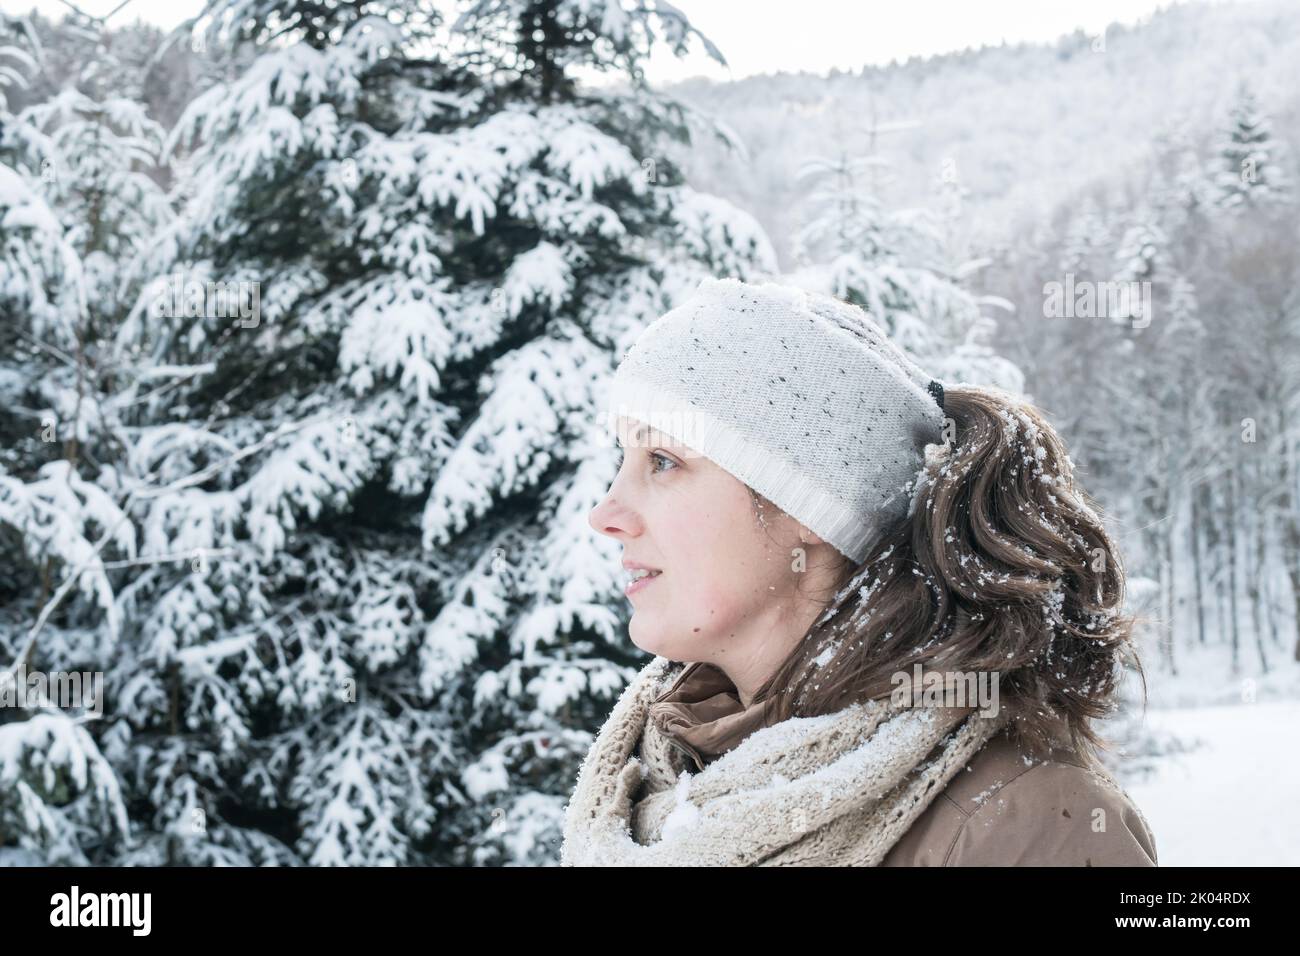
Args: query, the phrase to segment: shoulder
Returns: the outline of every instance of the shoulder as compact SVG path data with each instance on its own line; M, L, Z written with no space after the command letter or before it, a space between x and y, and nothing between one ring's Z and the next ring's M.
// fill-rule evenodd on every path
M1109 774L1069 750L1055 751L1045 759L1028 755L1005 733L991 739L949 783L899 843L895 865L988 866L1157 866L1154 840L1139 810Z
M972 772L954 781L958 786L952 795L965 814L944 865L953 866L1156 866L1155 842L1140 812L1113 778L1102 769L1093 767L1073 752L1058 752L1043 760L1023 754L1006 735L1001 735L987 746L982 768L971 764Z

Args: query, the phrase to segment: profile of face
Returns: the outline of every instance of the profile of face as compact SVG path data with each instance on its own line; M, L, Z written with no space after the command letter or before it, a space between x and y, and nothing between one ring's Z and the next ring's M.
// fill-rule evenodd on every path
M642 650L676 661L707 661L722 667L737 684L777 665L824 609L838 562L831 546L763 498L758 511L748 486L704 456L637 420L620 417L617 432L623 460L607 495L588 515L593 529L622 543L623 559L661 572L627 594L634 610L630 625L630 639Z

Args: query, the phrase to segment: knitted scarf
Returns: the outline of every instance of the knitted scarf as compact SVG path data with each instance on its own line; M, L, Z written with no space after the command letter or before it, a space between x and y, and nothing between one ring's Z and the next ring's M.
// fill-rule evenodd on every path
M986 719L970 708L910 707L879 699L855 704L833 714L789 719L760 729L696 774L647 715L649 706L676 674L671 661L656 655L625 688L584 759L565 816L561 866L876 866L963 765L1005 724L1006 711Z

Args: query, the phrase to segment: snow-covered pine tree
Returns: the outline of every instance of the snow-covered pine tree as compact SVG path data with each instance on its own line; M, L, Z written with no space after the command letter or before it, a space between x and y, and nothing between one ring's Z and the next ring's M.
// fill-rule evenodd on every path
M1120 284L1117 290L1118 309L1109 317L1119 325L1145 326L1151 322L1152 315L1143 315L1143 289L1148 290L1153 303L1157 292L1166 297L1169 265L1167 249L1168 240L1149 210L1139 210L1133 218L1133 223L1122 236L1115 257L1115 272L1112 280Z
M8 112L6 90L23 85L41 68L40 46L26 21L0 13L0 727L0 861L73 865L90 863L96 847L111 846L128 832L128 817L117 776L92 735L94 710L74 714L55 705L85 702L52 700L53 683L41 685L46 676L99 669L121 627L106 557L132 558L135 549L134 528L99 480L114 441L102 378L110 372L101 350L98 294L113 276L106 250L124 251L125 240L110 237L122 209L110 192L131 177L136 147L100 105L69 86L63 101L87 108L89 115L54 124L51 134L31 124L50 117L27 110L17 117ZM96 195L98 219L83 204ZM104 232L83 228L97 220Z
M1107 222L1096 201L1090 195L1075 204L1065 232L1060 257L1059 268L1062 275L1073 273L1077 281L1099 279L1107 270L1110 238Z
M1287 201L1293 192L1291 178L1287 172L1281 145L1274 135L1268 118L1259 108L1255 94L1243 79L1238 87L1223 137L1217 149L1219 170L1215 180L1217 191L1216 201L1220 207L1232 209Z
M1148 212L1141 211L1134 216L1134 221L1121 238L1115 257L1116 268L1115 279L1124 282L1154 280L1167 268L1166 239L1163 231Z
M963 261L973 258L969 253L971 246L970 230L963 210L971 191L962 183L958 170L956 158L949 156L941 161L939 171L932 184L933 191L937 205L937 213L943 245L944 261Z
M118 85L137 85L128 80L107 39L96 45L97 55L88 61L75 82L64 85L52 99L29 106L18 116L13 133L31 168L40 168L43 195L67 227L67 236L83 263L89 326L81 334L82 348L112 342L115 323L139 291L123 280L122 265L132 260L144 243L172 221L168 199L149 174L158 164L164 132L138 101L114 93ZM88 360L96 373L111 376L112 354ZM55 403L64 421L75 417L65 408L72 399L66 394ZM102 26L83 26L87 31L104 32Z
M789 279L814 291L826 292L863 307L901 347L942 380L997 386L1012 392L1023 391L1024 376L1014 364L994 352L989 343L996 324L983 307L1010 308L1009 302L996 296L975 296L961 285L988 261L948 262L946 239L954 221L945 224L929 209L886 211L880 197L863 183L870 173L889 166L887 161L873 151L861 156L842 151L838 156L808 159L800 168L800 180L810 186L805 222L798 234L799 249L816 263L797 270Z
M1168 300L1169 328L1170 332L1188 338L1197 338L1205 334L1205 328L1199 314L1195 285L1183 275L1176 273L1170 283Z
M1153 137L1151 162L1146 168L1151 174L1137 186L1167 233L1176 234L1189 227L1192 218L1212 204L1214 191L1203 170L1202 158L1198 153L1193 129L1186 120L1166 120Z
M617 551L585 522L615 474L610 440L596 425L606 379L637 332L706 274L754 277L775 271L771 245L753 220L725 202L692 191L660 158L666 142L687 138L691 116L646 88L639 67L660 34L680 53L693 31L674 7L617 0L471 3L450 32L434 11L399 1L325 6L305 0L212 0L197 26L206 48L256 52L251 68L197 97L171 137L182 170L180 219L137 264L155 266L157 285L137 303L119 337L141 366L185 374L165 396L138 395L136 431L121 489L150 485L134 508L148 565L120 593L134 642L116 670L119 746L112 752L142 813L143 844L119 862L301 861L311 864L556 863L562 810L592 733L639 660L626 636ZM580 86L578 72L623 74L628 90ZM175 289L193 289L202 309L176 302ZM232 289L245 312L218 307Z

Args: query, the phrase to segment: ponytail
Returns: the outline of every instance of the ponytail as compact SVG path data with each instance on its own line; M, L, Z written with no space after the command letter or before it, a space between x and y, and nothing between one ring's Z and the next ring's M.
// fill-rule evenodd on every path
M851 703L889 696L896 686L893 676L917 666L997 676L1000 706L1009 710L1011 733L1032 752L1043 753L1056 741L1094 762L1103 743L1089 723L1112 713L1124 665L1131 661L1145 681L1132 639L1136 619L1123 613L1125 577L1121 557L1087 493L1077 484L1064 443L1036 408L999 389L949 385L941 398L947 421L943 445L929 447L908 515L887 528L860 565L845 561L839 589L825 613L756 696L767 699L774 720L834 712ZM768 696L775 686L787 692Z

